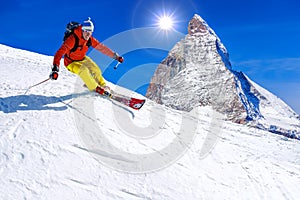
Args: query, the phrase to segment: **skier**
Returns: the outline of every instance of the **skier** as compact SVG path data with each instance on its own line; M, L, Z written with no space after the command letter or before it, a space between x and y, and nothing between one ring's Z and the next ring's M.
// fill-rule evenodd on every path
M66 38L66 39L56 53L54 57L52 71L50 75L51 79L55 80L58 78L59 66L61 58L64 56L64 64L69 71L78 75L83 81L87 87L91 91L95 91L102 95L105 91L110 90L106 84L100 69L94 61L90 57L86 56L89 46L91 46L106 55L116 60L121 63L125 60L120 56L115 52L114 52L96 39L92 35L94 28L93 23L89 17L83 24L77 27L73 30L73 34Z

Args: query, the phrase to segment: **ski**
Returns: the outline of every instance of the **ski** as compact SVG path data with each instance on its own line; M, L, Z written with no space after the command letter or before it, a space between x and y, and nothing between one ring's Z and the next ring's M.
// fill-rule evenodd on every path
M130 97L120 94L113 92L111 92L105 91L103 95L122 104L127 106L133 109L138 110L143 106L146 100L144 99L139 99L131 97Z

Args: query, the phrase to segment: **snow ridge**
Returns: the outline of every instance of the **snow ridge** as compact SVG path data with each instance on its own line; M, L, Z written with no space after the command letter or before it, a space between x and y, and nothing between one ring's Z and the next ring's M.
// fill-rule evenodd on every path
M260 94L255 90L254 92L250 91L253 89L243 73L241 72L231 71L235 74L236 78L237 90L239 94L241 100L247 112L247 116L246 120L250 121L254 120L258 120L263 117L260 112L259 105L260 107L260 101L258 97L256 96ZM265 99L266 98L262 96L261 98Z

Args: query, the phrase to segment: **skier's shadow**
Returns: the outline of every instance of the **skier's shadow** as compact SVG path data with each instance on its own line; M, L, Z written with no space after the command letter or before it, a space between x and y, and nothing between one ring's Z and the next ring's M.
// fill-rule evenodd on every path
M74 94L67 95L59 97L52 96L32 95L21 95L6 97L4 98L0 98L0 111L4 112L5 113L13 113L18 111L35 110L47 110L62 111L68 109L69 106L63 102L63 101L72 99L87 94L85 91L84 93Z
M19 111L47 110L62 111L67 109L70 108L74 109L81 113L84 113L79 110L68 103L65 103L65 101L77 98L83 96L87 95L91 95L91 93L89 92L83 92L81 93L71 94L59 97L53 96L31 95L21 95L13 96L2 98L0 98L0 110L4 113L13 113ZM112 101L112 103L116 106L129 112L132 116L133 119L135 117L134 116L133 112L128 109L121 106Z

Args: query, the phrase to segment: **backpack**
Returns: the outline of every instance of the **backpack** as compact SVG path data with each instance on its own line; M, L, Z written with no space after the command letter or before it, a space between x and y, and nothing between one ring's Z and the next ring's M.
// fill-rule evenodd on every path
M64 34L63 41L65 41L69 36L73 34L75 37L75 43L74 47L69 51L72 52L76 51L76 50L79 46L79 39L77 35L75 34L74 33L74 29L80 26L81 26L81 24L77 22L73 21L69 22L66 26L66 30ZM93 44L91 44L91 39L90 37L86 45L89 47Z

